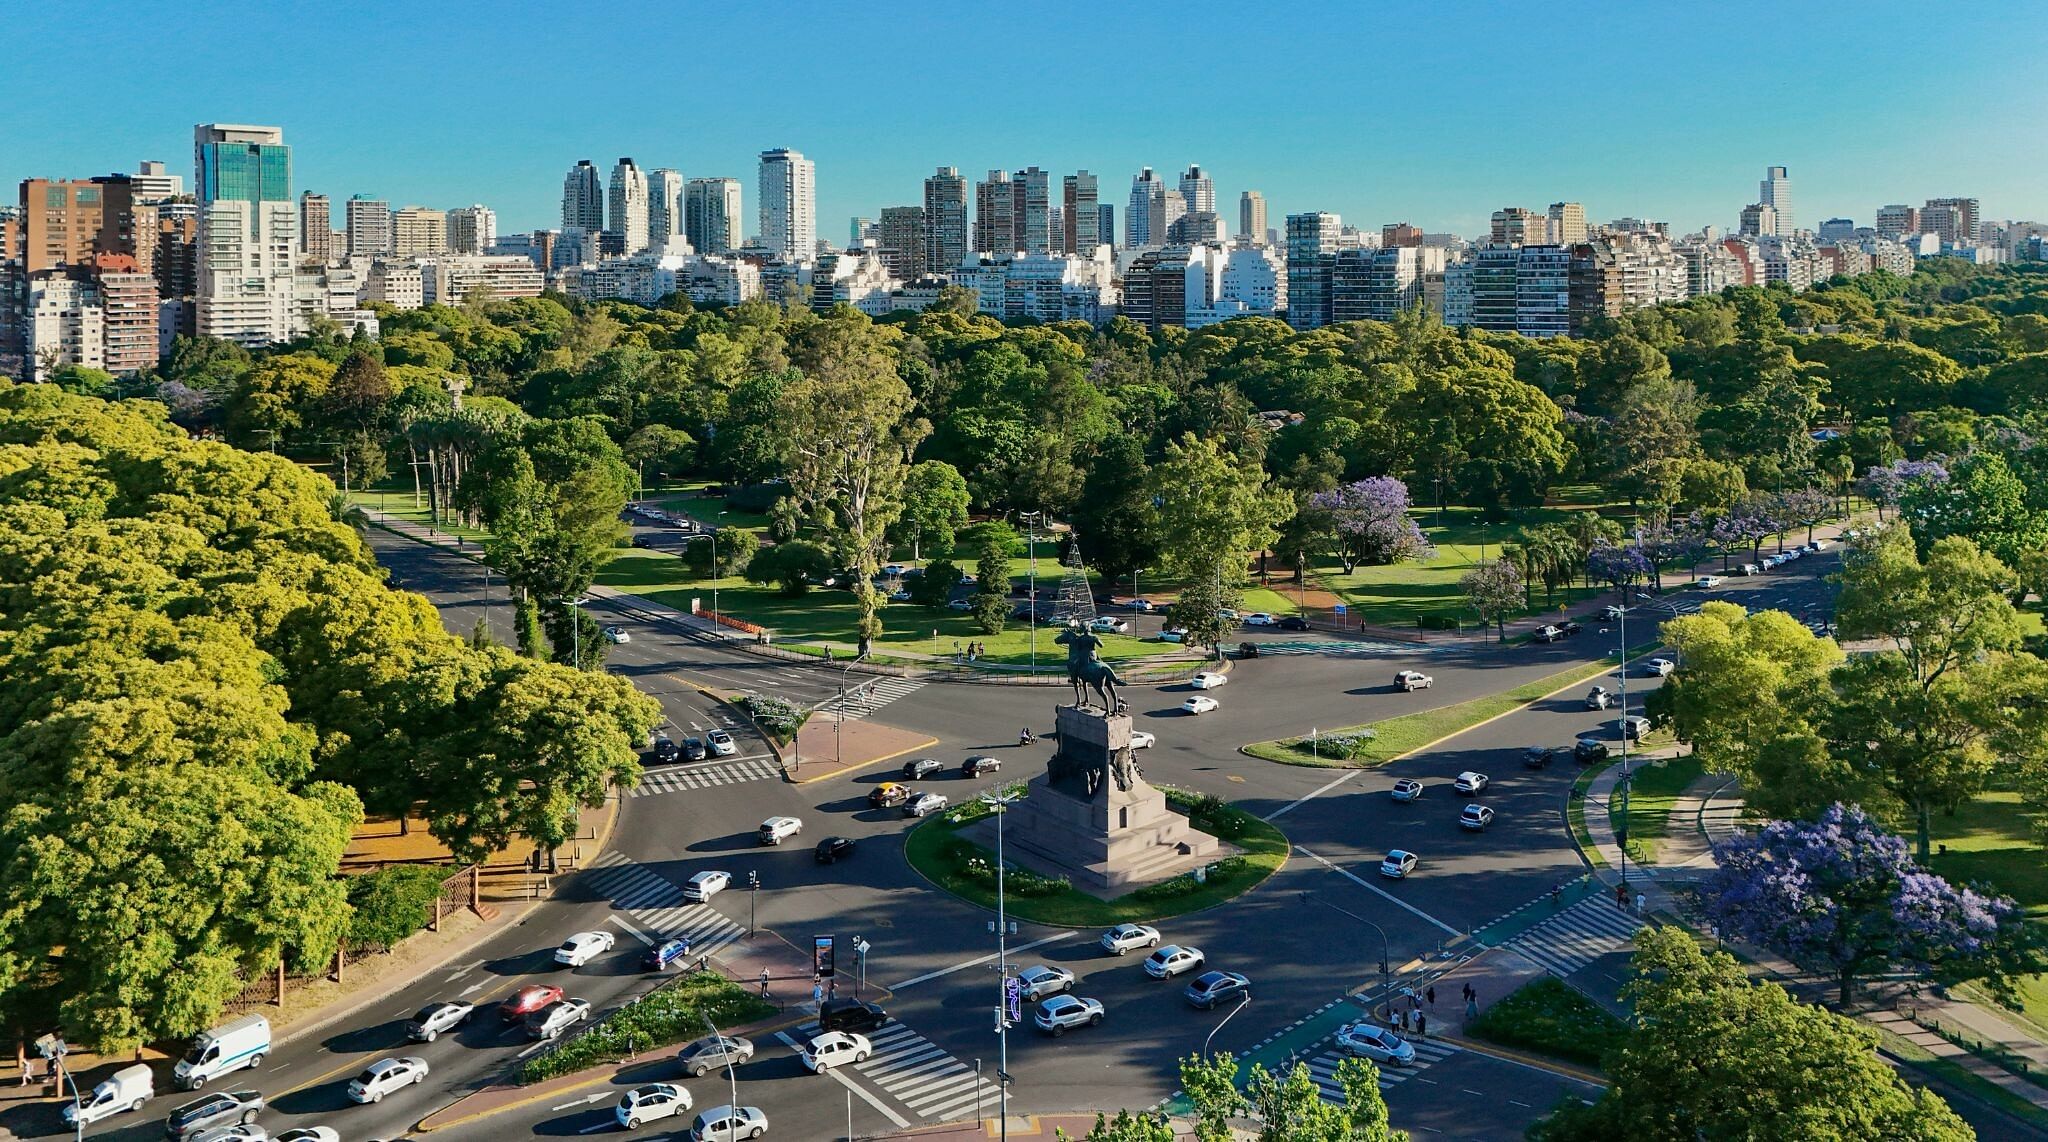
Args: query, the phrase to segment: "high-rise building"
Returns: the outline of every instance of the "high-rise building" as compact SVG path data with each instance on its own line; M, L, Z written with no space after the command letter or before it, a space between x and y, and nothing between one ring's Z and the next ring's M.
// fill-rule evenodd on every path
M1782 222L1770 203L1755 203L1744 207L1740 215L1738 233L1754 237L1773 237L1781 234Z
M730 178L700 178L688 180L685 192L684 222L686 238L696 253L709 255L727 255L742 245L742 192L740 180Z
M202 124L195 127L195 183L200 207L195 255L196 279L195 333L256 347L288 340L300 332L304 324L295 302L295 271L299 241L297 205L291 194L291 153L280 128L226 124ZM388 207L384 216L388 238Z
M1287 322L1296 330L1309 330L1327 325L1332 321L1331 298L1332 276L1343 227L1341 217L1328 211L1290 215L1286 217L1286 264Z
M1979 200L1974 198L1940 198L1927 200L1919 212L1920 232L1936 235L1945 246L1965 246L1977 243L1981 235Z
M1587 241L1588 229L1583 204L1575 202L1558 202L1550 205L1547 215L1547 237L1551 243L1571 246Z
M1211 210L1183 214L1167 227L1167 242L1174 245L1221 244L1224 239L1224 229L1220 216Z
M1420 247L1424 245L1424 232L1418 227L1406 222L1382 225L1380 243L1382 248L1405 247Z
M300 215L299 254L303 262L324 266L332 257L334 234L331 225L330 201L328 196L305 191L300 195Z
M392 252L398 258L412 258L440 255L447 253L446 215L444 211L416 206L408 206L392 213L393 240Z
M1875 230L1880 238L1895 240L1907 234L1916 233L1920 231L1919 210L1908 205L1896 204L1881 206L1876 213Z
M485 255L497 243L497 228L495 212L487 206L477 204L446 211L446 235L448 251L458 255Z
M1768 166L1764 177L1759 184L1759 203L1773 208L1778 229L1767 232L1773 234L1791 235L1796 228L1793 210L1790 182L1786 166Z
M975 184L976 207L974 222L974 248L977 252L995 254L1013 253L1019 248L1015 220L1015 197L1009 174L1006 170L991 170L985 179Z
M351 197L345 205L348 255L355 259L365 259L392 254L395 248L392 213L388 201L359 194Z
M1140 174L1134 177L1126 211L1126 247L1134 249L1164 241L1163 231L1155 241L1151 231L1152 201L1165 191L1164 185L1151 168L1145 166Z
M1490 241L1495 244L1521 245L1545 243L1549 239L1548 216L1529 209L1518 207L1505 207L1492 213L1490 231Z
M1014 201L1012 211L1016 248L1031 253L1041 254L1051 252L1052 234L1050 223L1050 175L1034 165L1013 175L1011 185Z
M901 280L913 280L927 273L925 212L922 206L883 207L877 231L878 250L885 266L894 277Z
M605 211L604 192L599 171L589 159L577 161L565 177L562 204L562 226L564 231L575 230L592 234L602 231L605 225Z
M929 272L948 272L962 263L969 253L970 243L967 182L956 167L937 167L934 175L925 178L923 213L925 232L924 264Z
M650 247L661 249L677 243L685 235L685 221L683 215L685 181L681 173L671 168L657 168L648 175L647 242Z
M1191 213L1215 211L1216 205L1213 179L1205 173L1198 164L1193 164L1180 176L1179 191L1186 205L1186 210Z
M1817 230L1817 236L1821 242L1834 242L1850 238L1855 235L1857 228L1853 219L1837 217L1824 220Z
M1515 332L1527 337L1567 336L1570 331L1570 252L1565 246L1546 244L1524 246L1520 250L1516 271Z
M135 202L139 204L152 204L180 197L184 194L183 178L179 175L170 173L163 161L145 160L139 164L140 170L129 177Z
M1239 238L1253 244L1262 244L1266 241L1267 221L1266 203L1261 191L1246 190L1241 193L1239 207Z
M1062 246L1065 252L1091 257L1097 246L1104 240L1099 229L1098 177L1085 170L1063 177L1063 227Z
M1151 244L1157 245L1173 243L1174 239L1172 232L1174 225L1187 213L1186 200L1178 189L1163 188L1149 200L1147 229Z
M1097 208L1098 218L1098 235L1101 243L1115 245L1115 207L1113 203L1100 203Z
M856 216L850 219L847 249L858 249L864 241L878 237L877 225L874 219L864 216Z
M761 152L759 167L759 201L760 237L766 248L791 261L810 262L817 254L817 240L815 208L816 189L813 163L798 152L786 148Z
M619 157L611 173L607 232L616 236L611 240L621 253L629 255L645 249L649 243L649 185L646 175L630 157Z
M67 266L92 264L101 255L135 254L133 187L127 175L113 175L84 180L27 179L20 184L21 256L23 272L30 273ZM12 251L0 251L0 261Z

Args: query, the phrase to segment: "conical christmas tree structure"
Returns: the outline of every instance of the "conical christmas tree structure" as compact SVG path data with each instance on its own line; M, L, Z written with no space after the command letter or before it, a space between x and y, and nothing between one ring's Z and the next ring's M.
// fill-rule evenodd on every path
M1076 620L1084 625L1096 618L1094 599L1082 564L1077 533L1069 533L1067 544L1068 554L1064 561L1063 575L1057 598L1052 609L1053 624L1063 626Z

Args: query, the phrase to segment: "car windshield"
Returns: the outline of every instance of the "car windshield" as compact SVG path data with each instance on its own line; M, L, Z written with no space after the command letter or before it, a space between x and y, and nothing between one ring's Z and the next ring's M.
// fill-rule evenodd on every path
M202 1043L195 1043L186 1054L183 1061L189 1064L196 1065L204 1061L207 1045Z

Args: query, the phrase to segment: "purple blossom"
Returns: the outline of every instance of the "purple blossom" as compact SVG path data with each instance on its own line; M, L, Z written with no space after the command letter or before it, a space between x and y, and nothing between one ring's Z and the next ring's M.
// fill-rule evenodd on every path
M1310 507L1328 514L1348 571L1353 563L1373 565L1434 558L1435 551L1409 513L1411 504L1408 489L1402 481L1391 477L1371 477L1310 497Z
M1715 846L1716 871L1701 885L1701 900L1707 915L1724 933L1771 950L1836 978L1845 1003L1857 978L1895 966L1952 980L2003 975L2013 969L2008 954L2027 940L2014 902L1958 887L1914 865L1906 840L1881 829L1859 808L1836 803L1813 822L1779 821L1754 834L1739 835Z
M1881 506L1894 506L1914 487L1924 484L1947 482L1950 473L1942 462L1934 460L1909 460L1901 459L1888 466L1869 468L1858 484L1859 493Z
M1653 572L1652 564L1641 548L1633 545L1618 546L1603 540L1592 549L1587 558L1587 570L1589 578L1621 588L1646 578Z

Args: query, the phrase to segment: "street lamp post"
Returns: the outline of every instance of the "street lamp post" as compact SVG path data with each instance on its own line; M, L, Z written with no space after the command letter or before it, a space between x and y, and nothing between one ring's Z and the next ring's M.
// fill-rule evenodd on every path
M1375 923L1339 905L1313 898L1309 892L1305 891L1298 894L1302 904L1315 903L1330 908L1372 928L1379 934L1383 945L1383 954L1379 965L1383 981L1382 1000L1391 1008L1392 997L1390 965L1391 956L1390 947L1385 930Z
M719 582L722 576L717 556L717 535L718 525L714 519L710 535L712 551L711 570L713 581L714 603L714 626L721 626L719 615ZM724 510L717 512L717 518L722 519L728 512Z
M737 1093L737 1082L732 1060L732 1052L723 1049L724 1045L722 1040L719 1045L726 1062L726 1067L731 1085L731 1105L736 1108L740 1105ZM717 1028L712 1022L707 1012L702 1017L713 1039L717 1040L721 1038Z
M1624 589L1618 620L1620 644L1619 694L1622 765L1623 772L1620 781L1622 803L1621 814L1621 826L1616 836L1622 887L1625 891L1628 880L1626 843L1630 818L1630 790L1632 783L1632 775L1629 751L1630 733L1626 685L1628 670L1626 626L1627 595Z
M1036 667L1036 634L1038 627L1037 601L1035 586L1036 557L1035 550L1035 524L1042 513L1036 510L1022 514L1027 524L1027 545L1028 565L1027 570L1028 612L1029 618L1027 624L1030 649L1030 670L1035 675Z
M1211 1031L1205 1039L1203 1054L1207 1057L1210 1053L1210 1047L1216 1034L1240 1011L1250 1002L1251 997L1248 991L1241 995L1238 1003Z
M572 637L572 663L576 669L583 669L580 651L580 631L581 601L564 598L556 600L569 614Z
M1007 921L1005 887L1004 842L1004 820L1007 808L1017 800L1017 796L998 793L982 794L980 800L991 807L998 817L998 846L996 870L998 893L998 918L995 926L998 939L998 1002L996 1006L996 1030L999 1040L999 1059L997 1071L999 1101L1000 1139L1007 1141L1007 1029L1009 1025L1008 1006Z

